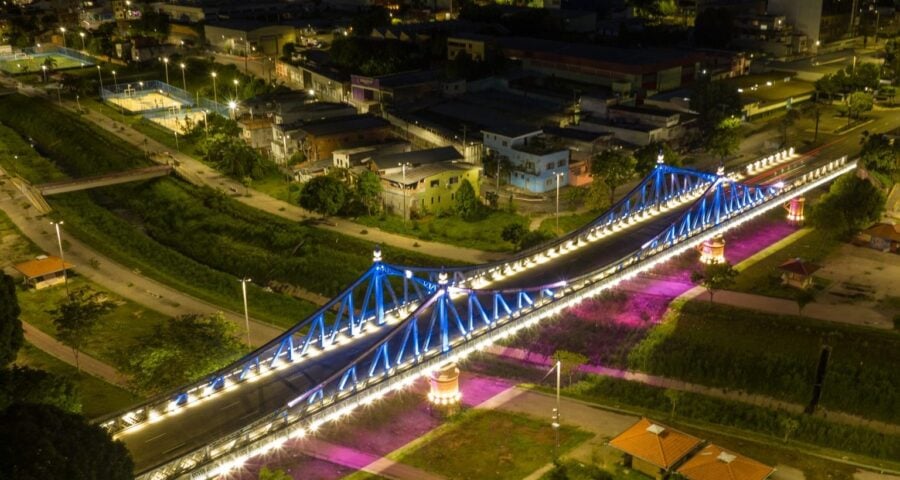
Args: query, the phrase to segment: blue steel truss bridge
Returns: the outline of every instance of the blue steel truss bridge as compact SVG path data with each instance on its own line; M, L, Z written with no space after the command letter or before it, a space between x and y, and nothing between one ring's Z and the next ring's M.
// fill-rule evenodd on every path
M761 184L742 183L740 176L705 172L659 164L632 191L589 224L550 243L521 253L510 259L476 266L440 269L395 265L385 262L376 249L371 267L319 310L247 356L202 379L100 420L100 424L130 448L140 480L215 478L243 464L244 460L281 446L286 440L310 435L327 422L339 421L359 406L372 404L386 395L519 331L639 274L856 168L856 161L803 159L785 151L777 160L779 173ZM762 172L768 168L756 161L752 168Z

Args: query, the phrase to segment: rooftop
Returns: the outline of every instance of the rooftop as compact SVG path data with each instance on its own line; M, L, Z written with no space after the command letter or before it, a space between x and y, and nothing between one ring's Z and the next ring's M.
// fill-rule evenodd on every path
M594 142L603 139L610 139L613 135L609 132L599 132L580 130L573 128L549 126L544 126L543 130L545 134L571 140L586 142Z
M390 124L384 119L370 115L351 115L347 116L336 117L312 122L300 126L299 130L311 136L326 136L355 131L389 127Z
M379 155L371 159L379 170L395 168L400 164L407 163L415 167L432 164L462 160L463 156L452 146L445 146L436 148L406 152ZM407 169L407 176L409 176L410 169Z
M541 128L538 128L527 125L514 123L509 123L505 124L500 124L484 130L483 132L496 134L510 138L515 138L530 134L538 133L542 132Z
M700 445L700 439L673 429L652 422L646 418L643 418L610 441L609 445L628 454L664 469L670 468Z
M794 258L782 263L779 267L779 269L800 275L809 276L821 268L819 265L805 261L799 258Z
M682 115L684 112L668 109L659 108L650 106L637 106L623 105L612 105L607 108L610 110L617 110L625 112L649 115L665 116L666 117L677 115Z
M14 265L13 268L23 274L26 278L30 279L61 272L72 268L75 266L67 262L63 262L59 257L53 256L46 256Z
M527 138L525 143L513 145L512 148L515 150L534 155L546 155L552 153L567 150L561 143L550 137L543 135L538 135Z
M714 444L710 444L691 458L676 471L689 480L763 480L769 477L775 469L754 460L726 450Z
M384 175L382 178L391 183L410 186L416 184L420 181L429 177L449 171L455 171L464 172L476 167L472 164L468 163L435 163L413 168L406 170L405 181L402 172Z
M649 66L659 67L680 65L687 61L695 61L700 57L696 53L684 50L657 48L625 48L555 41L524 37L502 37L497 40L503 49L523 51L523 56L528 56L529 52L539 52L561 57L567 57L604 63L636 67Z
M898 225L894 225L886 223L879 223L863 231L863 233L880 238L887 238L893 241L900 241L900 230L898 230Z

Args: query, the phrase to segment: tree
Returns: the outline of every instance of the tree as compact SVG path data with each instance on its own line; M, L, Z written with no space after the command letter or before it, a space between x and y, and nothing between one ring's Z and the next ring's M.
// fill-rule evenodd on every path
M634 176L637 162L633 156L617 149L608 149L595 156L591 164L591 172L595 182L599 180L605 184L609 189L610 204L615 201L615 190Z
M566 199L570 209L576 210L583 205L587 196L588 192L588 188L582 187L574 187L568 189L566 195Z
M588 362L588 358L584 355L579 353L563 350L557 350L554 354L555 359L560 362L560 375L566 378L568 386L572 384L574 375Z
M732 41L734 33L734 17L730 10L717 8L706 8L696 16L694 31L694 40L700 46L716 48L725 48Z
M798 117L799 117L799 113L796 109L790 108L785 113L779 121L779 129L782 138L781 145L783 148L789 143L789 129L795 124Z
M355 36L364 37L369 37L373 29L383 27L389 26L391 21L389 13L386 9L380 6L373 6L363 12L357 13L353 18L351 25L352 32Z
M52 70L56 68L57 67L57 63L56 59L52 56L47 56L42 63L42 66L45 66L48 70Z
M848 110L848 118L854 114L857 119L860 117L861 113L871 111L874 104L874 99L872 93L866 92L853 92L848 98L847 106Z
M511 223L505 226L501 232L501 238L504 240L517 246L519 245L522 238L528 231L527 227L524 224L516 222L517 223Z
M466 220L473 220L481 213L481 205L470 182L466 179L463 179L455 194L456 202L455 208L458 215Z
M201 153L205 161L212 164L228 176L237 179L248 177L256 179L261 178L265 172L261 157L258 152L237 136L220 133L211 136L200 144Z
M636 171L638 175L642 177L647 175L657 166L658 156L662 153L665 163L671 166L681 166L683 162L682 156L676 151L663 142L652 142L647 145L639 148L635 152L634 156L636 160Z
M524 234L521 238L519 244L519 250L524 250L541 244L551 239L552 235L546 232L539 230L533 230Z
M132 381L137 388L148 393L159 392L196 379L224 366L238 356L245 349L237 338L235 325L218 313L210 315L184 315L170 319L155 327L151 333L139 337L136 343L140 348L121 352L125 371L132 375Z
M893 182L900 181L900 142L893 141L886 135L882 134L864 135L861 157L864 166L867 170L872 171L891 178Z
M594 181L587 188L585 199L585 203L591 211L603 211L611 205L611 196L609 187L604 182Z
M34 404L15 404L0 413L0 468L6 480L59 479L84 479L129 480L134 478L132 460L124 444L111 438L100 426L88 424L83 417L62 410L50 405Z
M701 77L695 84L690 100L690 108L698 113L701 127L705 129L715 128L724 120L741 114L742 110L741 98L735 87L723 82L713 82L707 77Z
M798 420L795 419L786 415L779 417L779 423L785 433L783 440L786 443L791 435L798 429L800 425Z
M270 470L266 467L262 467L260 471L259 470L258 480L294 480L291 476L283 470L280 469Z
M81 413L81 401L75 386L69 379L48 373L42 370L33 369L28 367L13 366L12 368L0 370L0 412L15 403L45 404L53 406L72 413Z
M740 119L734 118L728 118L723 120L706 136L705 147L709 152L717 155L723 160L738 150L740 143L739 129L740 123Z
M17 300L15 283L13 278L0 271L0 369L15 360L18 352L24 342L24 337L22 324L19 318L21 311Z
M671 405L670 417L673 418L675 417L676 409L678 404L683 397L684 396L684 392L680 390L670 389L665 389L664 394L669 401Z
M355 186L356 190L356 194L360 201L365 207L370 216L372 213L373 209L378 209L382 191L382 185L379 177L374 172L368 171L364 171L359 176Z
M691 274L691 278L692 282L705 288L709 294L711 303L716 291L729 287L735 283L735 277L739 274L730 263L724 261L710 263L705 265L702 271L696 270Z
M344 208L348 195L348 190L345 184L336 178L329 176L321 176L312 179L303 186L299 202L300 206L306 209L318 213L324 217L332 216L336 214Z
M885 207L885 195L869 181L853 175L839 177L832 185L828 192L820 198L818 202L811 207L807 217L810 224L840 238L847 238L879 219Z
M106 298L104 293L94 291L86 287L74 291L61 303L51 313L57 332L58 339L73 350L77 368L80 372L79 355L80 351L85 342L92 334L101 317L115 308L115 304Z
M804 308L809 304L814 302L816 298L815 292L810 289L799 289L795 294L794 298L797 304L798 308L798 314L802 317Z

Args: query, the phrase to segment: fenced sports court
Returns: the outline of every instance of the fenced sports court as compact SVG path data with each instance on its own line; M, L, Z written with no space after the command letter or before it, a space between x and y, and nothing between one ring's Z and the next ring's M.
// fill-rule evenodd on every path
M47 65L49 69L54 71L94 66L94 59L76 50L52 45L39 47L33 47L9 51L0 53L0 70L10 75L37 73L42 71L42 66Z
M192 97L189 92L160 81L146 81L114 84L102 89L101 96L107 103L131 113L140 114L149 120L170 130L182 133L190 129L193 125L202 124L207 114L217 114L228 117L227 107L204 98Z

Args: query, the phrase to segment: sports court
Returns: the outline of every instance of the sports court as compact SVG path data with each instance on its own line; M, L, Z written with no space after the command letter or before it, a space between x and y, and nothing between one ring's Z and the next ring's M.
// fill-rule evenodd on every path
M191 104L163 92L152 90L138 90L126 88L121 96L107 98L108 102L116 106L135 113L148 111L178 109Z
M48 65L49 70L62 70L86 67L94 65L92 61L85 57L80 58L68 55L62 52L38 53L30 53L19 52L0 55L0 70L8 74L18 74L37 73L41 72L43 65Z
M196 125L204 125L205 118L208 114L205 110L189 108L187 109L173 109L163 112L156 112L145 114L144 117L166 129L180 133L186 133Z

